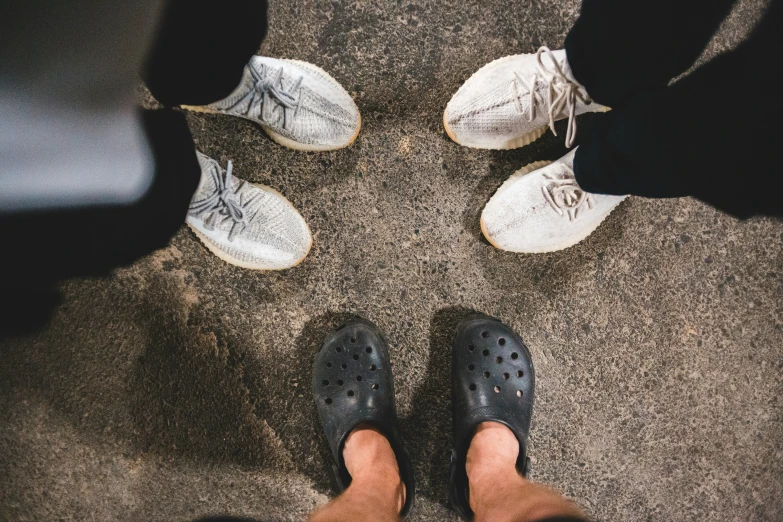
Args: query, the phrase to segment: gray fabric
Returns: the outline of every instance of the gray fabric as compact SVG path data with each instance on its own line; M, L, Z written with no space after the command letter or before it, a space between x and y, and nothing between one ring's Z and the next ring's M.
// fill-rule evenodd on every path
M311 241L309 229L303 219L283 196L265 187L260 187L230 175L214 160L203 154L197 153L202 170L202 179L191 203L187 219L188 223L204 231L222 231L228 234L217 239L205 238L209 243L236 260L268 269L286 268L307 254Z
M63 2L28 0L4 0L0 5L0 168L0 212L33 209L65 208L84 205L129 203L143 195L151 181L154 165L134 105L134 92L138 72L150 41L161 6L161 0L144 0L132 2L107 2L99 0L78 0Z

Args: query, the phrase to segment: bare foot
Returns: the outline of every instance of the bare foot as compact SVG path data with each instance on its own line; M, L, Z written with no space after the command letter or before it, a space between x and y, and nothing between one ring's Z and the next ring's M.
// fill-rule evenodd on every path
M471 442L466 461L466 470L469 482L469 499L470 505L476 515L476 522L486 521L501 522L519 522L540 520L549 517L562 516L585 517L578 507L557 493L546 487L530 482L517 473L516 464L519 453L519 444L512 431L500 423L486 422L479 425Z
M351 432L346 441L343 451L343 456L347 468L352 478L352 485L357 482L375 487L380 486L383 491L392 493L396 501L397 512L401 511L405 501L406 490L400 476L397 460L388 439L376 428L370 425L359 425Z
M384 522L398 521L400 512L405 502L406 489L401 479L396 458L388 439L376 428L370 425L359 425L351 433L346 440L343 452L344 461L352 479L351 484L341 496L312 515L309 522L365 522L369 520Z

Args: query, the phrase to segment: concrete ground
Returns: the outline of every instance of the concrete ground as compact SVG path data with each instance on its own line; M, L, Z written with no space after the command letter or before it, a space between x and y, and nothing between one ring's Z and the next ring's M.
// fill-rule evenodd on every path
M628 200L584 244L557 254L528 256L499 252L482 240L477 220L482 206L506 177L528 162L562 156L562 139L548 134L532 147L510 152L472 151L452 143L441 129L441 110L462 82L484 63L508 54L560 47L580 7L578 0L391 1L272 2L270 33L261 53L310 61L327 69L352 92L364 116L365 129L351 148L333 153L297 153L275 145L251 123L214 115L187 114L199 150L223 161L233 159L237 175L278 188L297 206L314 231L314 250L300 267L281 273L256 273L229 266L212 255L183 227L169 247L107 278L73 281L63 285L65 300L45 332L0 344L0 520L189 520L206 514L226 513L278 520L298 520L336 494L310 395L310 364L323 335L353 313L371 319L385 331L391 347L403 429L416 464L418 496L414 521L456 521L447 501L447 471L450 442L449 351L454 324L471 309L501 317L525 339L534 355L538 384L532 435L532 477L568 494L598 520L780 520L783 501L783 224L758 218L743 224L694 200ZM702 59L734 46L749 31L764 9L761 0L742 0Z

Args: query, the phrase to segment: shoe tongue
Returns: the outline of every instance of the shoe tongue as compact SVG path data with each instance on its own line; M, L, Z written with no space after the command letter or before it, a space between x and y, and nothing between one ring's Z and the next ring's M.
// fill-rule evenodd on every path
M215 179L211 172L218 168L218 165L212 159L205 155L197 152L198 159L201 170L201 178L197 189L193 197L193 201L198 201L209 197L217 191L217 187Z

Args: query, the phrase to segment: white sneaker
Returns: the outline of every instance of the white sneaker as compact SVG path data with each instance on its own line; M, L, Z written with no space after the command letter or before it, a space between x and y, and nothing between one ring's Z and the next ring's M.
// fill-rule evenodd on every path
M202 172L201 180L189 208L186 222L208 249L226 262L244 268L260 270L281 270L295 266L307 256L312 243L310 231L304 219L286 198L272 188L240 180L232 176L232 163L228 161L228 167L225 172L216 161L201 153L197 153Z
M361 128L361 117L358 109L348 92L333 78L319 67L305 62L254 56L245 68L241 83L228 98L204 107L186 106L182 108L202 112L221 113L245 118L258 123L273 140L283 146L302 151L322 151L338 149L349 145L355 141Z
M504 250L523 253L541 253L558 251L575 245L590 235L627 196L617 196L593 194L582 191L576 182L572 168L576 148L555 162L536 162L516 172L500 187L484 208L481 219L481 228L484 235L494 247Z
M450 101L444 113L444 127L451 139L464 146L489 149L515 149L531 143L543 135L548 126L556 136L555 122L565 118L569 119L565 145L572 148L576 135L576 116L586 112L603 112L609 109L591 101L584 88L574 79L567 61L565 50L550 51L547 47L541 47L536 54L523 54L502 58L487 64L466 81Z

